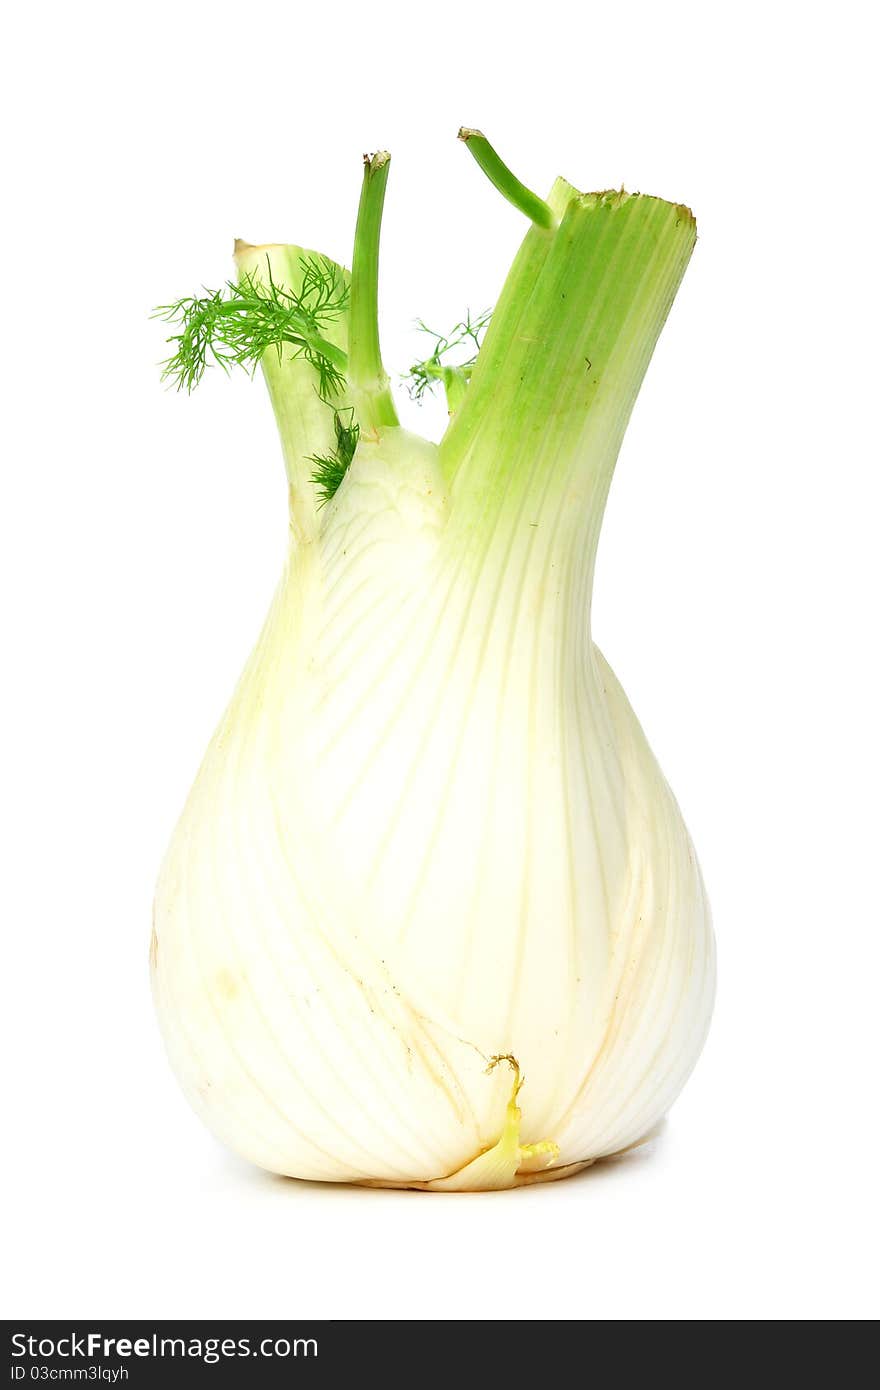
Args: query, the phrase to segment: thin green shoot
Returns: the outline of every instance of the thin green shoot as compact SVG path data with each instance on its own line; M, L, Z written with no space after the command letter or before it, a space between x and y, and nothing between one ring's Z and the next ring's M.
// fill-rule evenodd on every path
M349 392L355 401L360 422L366 429L398 425L398 417L381 356L378 320L378 279L381 226L391 158L387 150L364 156L363 180L356 225L351 274L351 300L349 330L349 369L347 375Z
M521 182L499 156L493 146L479 130L462 127L458 135L483 171L503 196L528 217L536 226L551 231L557 224L557 220L550 206Z

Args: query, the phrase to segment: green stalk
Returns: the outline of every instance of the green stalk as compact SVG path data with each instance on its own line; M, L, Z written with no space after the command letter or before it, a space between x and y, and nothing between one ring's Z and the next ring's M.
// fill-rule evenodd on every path
M607 492L624 430L655 344L691 254L697 233L690 210L652 197L615 192L582 195L559 179L548 200L557 226L550 234L535 225L527 234L505 284L462 405L453 418L441 447L441 462L461 525L468 534L487 536L503 516L502 533L530 526L532 535L555 535L554 546L592 563Z
M352 262L348 366L348 386L361 430L398 425L398 418L391 393L389 380L381 359L378 323L378 273L381 224L391 155L384 151L364 158L364 176L358 213Z
M538 227L548 230L556 226L556 218L550 206L525 186L501 159L489 141L479 130L462 127L458 135L483 171L503 196L528 217Z

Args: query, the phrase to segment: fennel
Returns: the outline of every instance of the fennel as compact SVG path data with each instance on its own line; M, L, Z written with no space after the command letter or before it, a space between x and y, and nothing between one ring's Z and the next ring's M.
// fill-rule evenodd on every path
M445 387L452 418L438 447L400 427L379 341L378 274L381 221L390 164L385 152L366 160L350 275L327 257L292 246L236 244L238 278L221 291L178 301L160 312L178 327L165 373L191 390L210 363L262 370L277 419L290 491L291 538L286 567L259 641L206 755L161 870L151 955L156 1005L172 1064L195 1109L228 1145L270 1170L299 1177L448 1191L507 1187L561 1176L643 1140L677 1096L703 1045L714 997L714 944L701 876L682 817L618 682L591 639L590 610L596 547L614 464L639 385L695 243L695 222L686 207L622 191L581 194L560 178L544 201L519 182L479 131L462 130L461 138L491 181L530 223L493 314L457 324L409 374L412 393Z

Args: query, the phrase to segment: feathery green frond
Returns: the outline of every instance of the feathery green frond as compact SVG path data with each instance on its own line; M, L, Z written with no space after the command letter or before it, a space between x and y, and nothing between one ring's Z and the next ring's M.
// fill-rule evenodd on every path
M309 461L315 465L311 478L320 495L319 506L323 506L332 499L339 487L354 456L360 431L351 407L344 411L334 411L334 422L336 449L330 454L309 456Z
M218 365L226 371L234 365L253 373L263 353L272 348L281 358L287 348L291 358L304 358L317 373L320 393L324 398L336 394L344 384L347 354L323 337L321 332L347 310L349 290L336 265L317 256L305 261L301 288L297 293L275 283L267 256L267 281L246 273L238 282L228 281L223 289L181 299L156 309L154 316L181 329L166 340L175 350L163 364L163 377L189 392L197 386L209 365Z
M491 311L487 310L472 319L470 312L445 335L433 331L422 321L418 320L418 327L434 341L433 349L428 358L411 366L405 377L411 398L418 402L438 385L443 385L450 395L450 387L465 387L476 362L483 338L491 318ZM449 362L450 355L462 360Z

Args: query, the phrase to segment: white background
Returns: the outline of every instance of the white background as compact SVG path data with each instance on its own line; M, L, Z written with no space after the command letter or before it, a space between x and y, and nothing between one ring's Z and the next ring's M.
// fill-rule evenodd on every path
M13 9L5 23L2 487L4 930L6 1110L8 1316L720 1319L858 1318L875 1314L878 913L878 778L877 120L868 4L513 4L374 5L50 4ZM492 303L524 227L454 140L459 123L483 126L524 179L544 191L558 172L586 189L621 185L688 202L702 237L632 420L609 506L596 583L595 634L626 687L689 820L715 907L721 985L713 1031L701 1062L656 1145L567 1182L490 1196L434 1197L315 1186L270 1178L225 1154L192 1117L168 1070L153 1021L146 966L152 886L162 851L208 738L255 636L282 561L286 528L284 475L262 384L216 377L189 400L159 387L162 327L146 317L152 305L227 276L232 237L298 241L348 259L364 149L392 149L381 288L385 362L400 371L416 351L415 316L443 325Z

